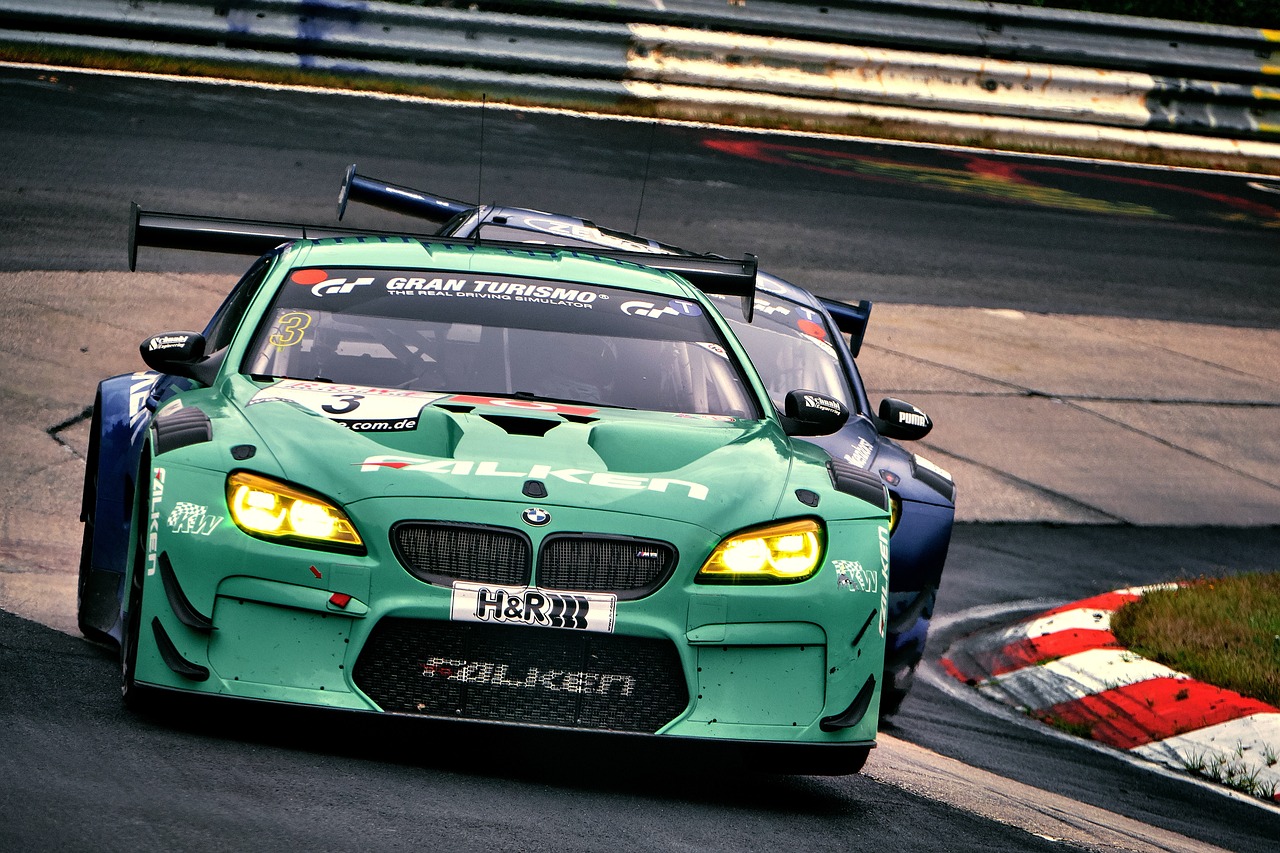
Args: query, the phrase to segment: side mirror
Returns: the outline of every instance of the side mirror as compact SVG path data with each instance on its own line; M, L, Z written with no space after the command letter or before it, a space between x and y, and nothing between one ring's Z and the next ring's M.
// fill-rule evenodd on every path
M849 410L841 401L816 392L804 390L793 390L786 395L783 423L787 434L793 436L816 436L832 434L844 426L849 417Z
M931 419L922 410L907 402L893 398L885 398L880 402L877 424L878 432L887 437L900 440L918 440L924 438L931 430L933 425Z
M206 342L202 334L189 331L176 331L154 335L144 340L139 347L141 358L147 366L161 373L177 376L196 379L204 384L209 384L198 367L204 361Z

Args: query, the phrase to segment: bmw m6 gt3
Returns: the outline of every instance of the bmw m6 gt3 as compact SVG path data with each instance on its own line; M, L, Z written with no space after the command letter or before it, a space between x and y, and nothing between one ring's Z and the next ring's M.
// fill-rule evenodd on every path
M796 769L856 773L875 741L889 595L890 499L883 480L801 438L838 431L850 414L841 401L810 388L789 389L780 411L709 291L751 306L755 262L387 234L134 212L133 243L261 254L203 330L157 333L140 347L149 370L105 380L96 395L84 496L79 618L85 634L120 643L125 701L136 704L166 690L387 714L715 741L794 755Z

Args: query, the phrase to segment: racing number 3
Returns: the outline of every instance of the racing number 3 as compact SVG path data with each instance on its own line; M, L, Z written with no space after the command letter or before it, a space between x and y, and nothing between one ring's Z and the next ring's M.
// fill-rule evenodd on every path
M338 415L346 414L353 411L358 408L363 397L362 395L343 395L336 398L344 404L340 406L327 403L321 406L322 410L329 414Z
M282 315L279 319L275 333L271 335L269 342L276 347L282 348L295 345L303 341L304 333L311 321L311 315L301 312L291 312Z

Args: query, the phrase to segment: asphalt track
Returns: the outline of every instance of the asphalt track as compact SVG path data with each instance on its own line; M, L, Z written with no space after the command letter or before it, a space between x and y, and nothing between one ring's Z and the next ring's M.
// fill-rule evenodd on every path
M152 330L199 325L241 261L164 252L142 259L153 275L121 275L126 201L161 209L328 221L342 167L354 160L371 175L455 195L570 211L697 248L760 253L766 267L831 295L878 300L862 368L873 391L919 402L940 424L920 452L952 469L962 486L961 513L929 655L935 660L958 633L1050 603L1174 577L1277 566L1280 497L1278 391L1277 197L1266 181L959 152L485 111L484 169L479 169L477 110L10 70L2 75L0 146L11 166L0 178L6 225L0 233L0 395L6 477L0 492L0 608L66 628L78 530L74 520L85 407L98 376L135 368L136 341ZM1026 816L1052 813L1046 794L1152 828L1126 848L1272 850L1280 829L1276 813L1125 762L1053 732L985 713L926 674L861 779L831 780L724 774L686 756L664 756L496 739L443 747L439 737L300 718L135 719L113 702L111 658L65 634L0 613L0 714L11 745L0 759L0 849L240 849L250 845L405 848L431 842L442 849L857 849L1058 849ZM965 801L889 742L896 737L1027 787L996 795L974 770ZM389 221L361 211L356 226ZM981 807L984 792L1007 810Z

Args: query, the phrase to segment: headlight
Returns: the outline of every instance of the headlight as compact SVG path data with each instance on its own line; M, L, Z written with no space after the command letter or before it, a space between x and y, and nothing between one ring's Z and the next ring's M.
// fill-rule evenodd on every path
M895 492L889 491L890 501L890 524L889 528L891 535L895 530L901 518L902 508L902 502L899 496Z
M799 520L735 534L720 543L699 571L696 580L703 583L764 582L792 582L804 580L816 573L821 564L824 541L823 528L814 520Z
M363 543L347 516L329 501L292 486L248 472L235 472L227 478L227 499L231 517L240 528L251 535L268 540L347 551L364 552Z

